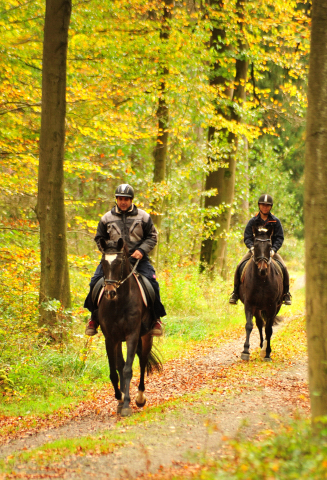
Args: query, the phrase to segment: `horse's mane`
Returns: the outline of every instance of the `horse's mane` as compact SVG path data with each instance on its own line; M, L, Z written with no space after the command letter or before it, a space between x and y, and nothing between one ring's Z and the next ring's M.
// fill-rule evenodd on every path
M115 242L116 241L108 240L110 241L106 241L106 244L105 253L116 253L121 251L122 250L118 248L118 245L119 241ZM123 248L124 252L127 257L129 256L129 252L127 246L127 245L124 241L123 244Z

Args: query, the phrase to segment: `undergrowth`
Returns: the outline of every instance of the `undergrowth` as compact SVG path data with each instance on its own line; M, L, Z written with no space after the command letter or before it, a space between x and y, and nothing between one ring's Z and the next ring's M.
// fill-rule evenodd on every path
M308 420L298 420L281 426L278 431L266 431L254 440L248 441L237 440L227 443L223 456L204 471L194 477L209 480L297 480L322 480L327 478L327 428L323 429L320 434L314 434Z

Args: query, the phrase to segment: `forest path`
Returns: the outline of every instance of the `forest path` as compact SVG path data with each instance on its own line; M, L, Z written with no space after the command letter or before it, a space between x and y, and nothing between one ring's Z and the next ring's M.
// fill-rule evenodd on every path
M92 402L73 412L75 419L55 428L54 424L44 425L41 430L24 428L19 434L20 438L10 440L0 448L0 458L7 458L19 452L36 451L45 444L63 438L80 438L91 435L97 437L109 431L109 435L119 440L109 453L101 454L95 447L90 450L83 448L71 455L61 456L59 451L56 460L34 454L31 461L25 462L19 456L11 474L2 478L44 478L85 479L95 476L99 479L116 478L136 478L140 475L148 475L169 470L184 472L186 466L198 465L200 458L209 460L222 452L226 439L239 434L250 439L261 430L276 427L282 419L300 411L306 416L309 411L309 404L307 386L307 365L305 357L290 362L282 368L258 360L259 336L255 328L251 336L252 357L254 361L242 362L240 356L244 341L244 334L218 346L213 345L193 351L188 358L179 358L165 364L163 373L147 378L146 386L147 406L144 414L136 414L128 419L122 419L115 414L116 402L113 398L111 388L105 389ZM274 339L278 338L278 334L299 318L295 316L287 319L274 328ZM133 394L136 395L137 377L133 381ZM132 401L135 412L139 411ZM154 409L154 405L162 407Z

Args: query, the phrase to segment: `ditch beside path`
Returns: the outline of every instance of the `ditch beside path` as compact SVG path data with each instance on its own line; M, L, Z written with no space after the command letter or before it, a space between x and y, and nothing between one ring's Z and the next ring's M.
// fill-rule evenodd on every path
M275 369L273 362L266 365L265 373L247 375L248 369L255 369L258 362L244 363L239 359L245 340L243 336L218 347L199 351L186 359L179 359L164 365L164 372L147 378L146 389L148 415L142 420L136 414L134 426L129 420L121 420L115 415L116 402L112 397L111 388L101 393L100 398L95 398L91 409L73 420L57 428L53 425L38 432L26 430L23 438L11 440L0 448L0 458L5 458L17 452L38 448L57 439L99 435L106 430L123 436L123 446L116 447L111 454L99 455L93 452L74 455L42 467L35 464L21 464L14 468L15 474L3 478L46 478L83 479L94 477L105 479L136 478L140 475L152 474L173 466L183 472L184 462L198 464L199 456L211 459L222 453L226 439L239 435L250 439L263 429L273 429L285 418L297 412L308 416L309 406L307 383L307 365L305 357L293 361L284 369ZM296 316L284 321L274 328L274 338L278 337L279 332L297 320ZM255 328L251 336L252 353L259 346L259 337ZM151 411L152 405L162 405L162 411ZM181 400L169 407L169 401L177 398ZM137 379L133 379L133 390L136 395Z

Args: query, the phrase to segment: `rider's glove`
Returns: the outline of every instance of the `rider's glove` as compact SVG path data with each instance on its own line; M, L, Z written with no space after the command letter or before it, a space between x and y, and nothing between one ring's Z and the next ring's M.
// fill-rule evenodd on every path
M254 247L253 245L250 249L251 255L255 254L254 253Z
M274 256L276 252L272 249L270 251L270 256L273 257Z

